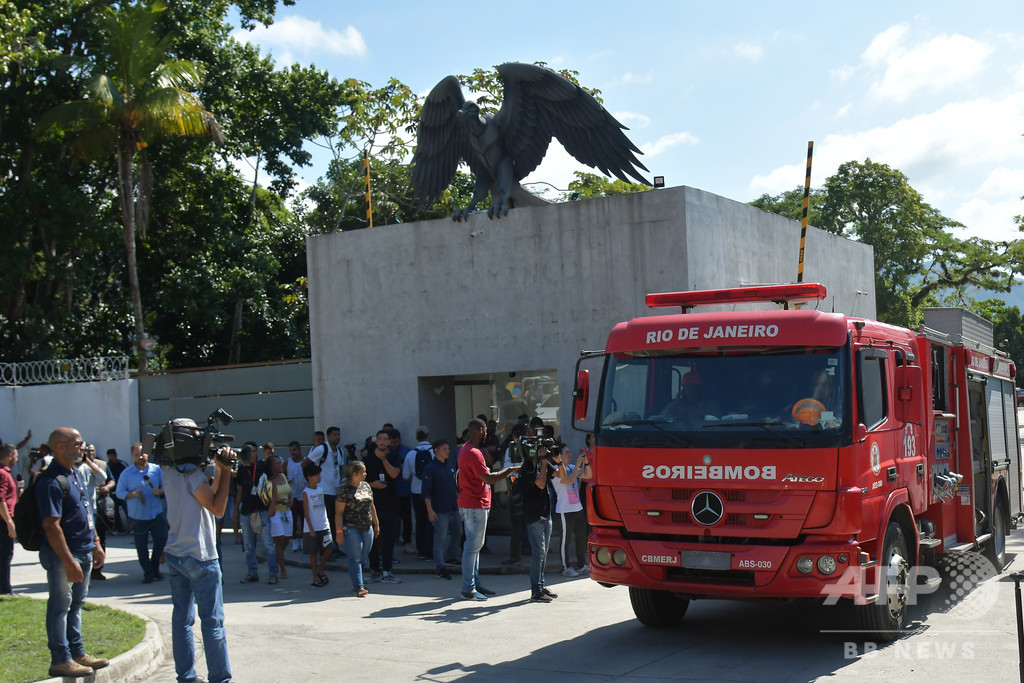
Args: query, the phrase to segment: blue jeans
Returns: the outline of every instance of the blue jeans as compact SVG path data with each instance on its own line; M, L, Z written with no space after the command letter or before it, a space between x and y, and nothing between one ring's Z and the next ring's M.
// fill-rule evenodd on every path
M130 519L130 530L133 536L139 563L147 577L154 577L159 571L159 562L168 538L169 527L165 514L161 513L155 518L148 520ZM149 552L148 543L150 534L153 539L153 546L152 553Z
M462 518L466 537L462 555L462 593L467 594L474 592L480 587L479 574L479 560L480 550L484 543L489 509L459 508L459 512Z
M81 609L88 593L93 558L91 549L83 552L73 553L83 572L83 581L74 584L68 581L63 563L48 544L44 542L40 551L40 563L46 571L49 591L46 609L46 621L47 643L51 653L51 665L59 665L86 654L81 633Z
M552 520L548 518L541 518L534 522L527 524L527 535L532 548L530 570L531 591L536 594L544 590L544 574L552 530Z
M201 562L191 557L179 557L167 554L166 559L168 568L172 602L172 649L178 681L196 681L194 638L192 629L198 607L209 680L212 683L222 683L231 680L230 664L228 660L221 581L222 576L218 560Z
M344 548L347 558L348 573L354 590L358 590L365 587L363 579L363 564L369 562L369 554L373 544L374 536L372 527L366 530L360 530L345 524L343 528L345 532L344 543Z
M240 526L243 536L244 548L246 555L248 575L258 576L258 562L256 550L256 535L252 527L249 514L240 514ZM278 572L276 561L276 550L273 545L270 534L269 515L268 511L259 511L262 527L259 534L259 541L267 551L267 562L270 576L277 576Z
M446 560L457 557L458 545L461 537L462 521L458 510L436 514L437 518L433 523L433 555L435 563L435 568L439 570L445 566Z

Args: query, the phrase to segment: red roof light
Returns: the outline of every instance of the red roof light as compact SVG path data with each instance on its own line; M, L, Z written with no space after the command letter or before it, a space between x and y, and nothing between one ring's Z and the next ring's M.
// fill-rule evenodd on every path
M824 299L827 293L824 285L817 283L797 283L790 284L711 290L703 290L684 292L655 293L646 295L646 305L651 308L681 307L685 309L704 305L727 304L750 302L774 302L780 304Z

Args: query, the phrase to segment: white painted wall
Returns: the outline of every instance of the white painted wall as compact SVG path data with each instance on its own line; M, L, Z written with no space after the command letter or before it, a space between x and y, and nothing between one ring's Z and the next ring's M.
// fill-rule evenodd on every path
M123 461L130 462L130 445L137 440L139 420L136 380L116 380L112 381L38 385L19 387L0 387L0 436L7 442L16 443L24 437L27 430L31 429L32 439L20 450L18 471L24 472L28 465L28 449L46 441L55 428L64 426L76 428L81 432L85 441L95 444L99 455L104 458L107 448L116 448Z
M646 293L796 281L800 224L734 201L685 186L650 192L542 207L515 209L498 221L479 214L460 224L446 219L310 237L307 241L315 423L318 427L341 424L344 442L372 433L385 421L391 421L408 436L424 421L436 436L452 437L463 425L440 424L453 412L444 408L445 392L435 402L418 378L443 378L447 376L544 368L557 368L561 382L563 424L570 413L569 398L575 362L581 349L602 349L613 324L633 317L659 314L645 307ZM808 232L804 282L824 282L830 292L823 308L872 318L875 314L872 248L810 228ZM582 440L565 430L571 446Z

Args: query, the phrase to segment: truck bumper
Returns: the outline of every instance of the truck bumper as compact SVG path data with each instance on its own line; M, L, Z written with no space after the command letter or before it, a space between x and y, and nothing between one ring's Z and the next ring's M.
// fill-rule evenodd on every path
M854 540L820 540L811 538L797 545L717 544L625 539L619 529L595 527L589 539L591 578L601 583L669 591L683 596L733 599L756 598L849 598L860 604L873 602L877 593L875 589L876 572L872 562L862 559L861 547Z

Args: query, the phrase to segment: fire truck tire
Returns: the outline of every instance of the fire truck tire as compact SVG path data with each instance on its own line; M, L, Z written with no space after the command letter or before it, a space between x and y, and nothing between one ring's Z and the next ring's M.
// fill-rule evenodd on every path
M906 543L902 529L896 522L889 522L883 541L883 553L879 556L878 569L879 583L877 600L871 604L857 607L859 621L867 636L883 642L893 641L899 637L903 626L907 609L907 599L910 570Z
M680 598L674 594L666 591L629 587L630 602L636 617L644 625L656 628L665 628L677 625L681 622L688 608L689 600Z
M985 547L985 555L994 567L997 573L1001 573L1006 563L1006 537L1009 527L1008 516L1001 497L994 511L991 531L992 537Z

